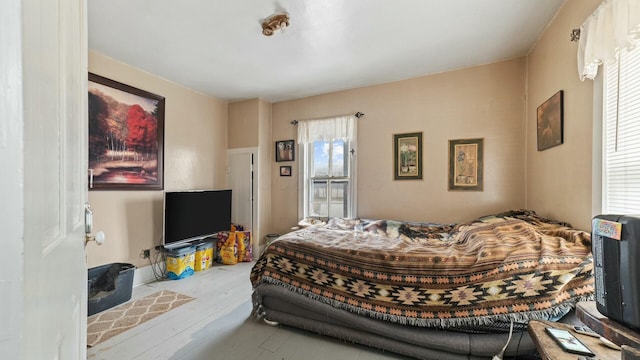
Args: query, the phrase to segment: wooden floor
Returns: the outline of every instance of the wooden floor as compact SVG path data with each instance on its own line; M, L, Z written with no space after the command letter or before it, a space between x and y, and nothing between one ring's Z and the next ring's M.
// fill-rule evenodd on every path
M252 263L242 263L230 266L218 265L181 280L155 282L133 288L132 300L166 289L194 297L195 300L139 325L87 350L89 360L125 360L129 359L174 360L245 359L249 360L342 359L361 359L374 360L406 358L393 354L282 326L270 326L251 318L251 287L249 276Z

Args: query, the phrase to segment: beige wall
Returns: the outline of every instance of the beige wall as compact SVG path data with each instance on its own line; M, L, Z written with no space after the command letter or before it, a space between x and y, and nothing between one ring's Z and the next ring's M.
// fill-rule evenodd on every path
M452 222L465 221L486 214L525 206L524 187L525 88L526 62L525 57L498 63L396 82L273 104L273 141L296 139L296 127L289 124L292 119L307 119L364 112L365 116L359 120L358 139L358 217L385 218L415 221ZM477 192L448 191L448 139L484 138L484 191ZM298 160L292 163L272 163L272 231L285 232L298 221L297 208ZM393 181L392 134L423 131L424 181ZM279 165L293 165L293 177L279 177Z
M259 98L245 101L230 103L228 109L228 148L242 148L257 147L259 143L259 128L258 124L259 118Z
M592 213L592 161L593 113L593 81L582 82L578 79L576 56L578 43L569 41L571 30L580 26L599 4L601 0L568 0L530 53L527 67L528 83L526 157L527 155L527 183L526 187L527 207L536 211L541 215L566 221L579 228L589 230ZM536 112L538 106L559 90L564 90L564 144L539 152L537 146Z
M258 156L260 165L258 169L258 173L257 178L259 182L259 196L257 205L258 213L258 217L257 222L259 231L255 235L254 240L257 240L257 244L265 244L264 236L271 231L272 214L271 211L271 203L272 199L271 194L271 166L269 166L273 160L271 157L273 147L272 136L272 104L264 100L260 99L258 105L259 109L258 118L258 123L259 151Z
M226 188L225 172L227 141L227 102L200 94L181 86L91 51L89 57L89 71L94 73L166 97L164 137L164 190ZM106 234L106 241L101 247L91 242L87 248L89 268L111 262L127 262L139 266L148 265L148 261L139 257L141 250L153 248L161 243L162 229L163 191L89 191L89 200L94 211L94 230L103 230Z

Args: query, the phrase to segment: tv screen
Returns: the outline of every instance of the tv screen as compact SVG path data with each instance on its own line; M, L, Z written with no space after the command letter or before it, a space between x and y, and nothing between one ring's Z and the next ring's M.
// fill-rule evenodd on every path
M193 190L191 191L181 191L165 192L164 197L163 246L167 248L176 248L189 242L205 238L221 231L229 230L231 223L231 190Z

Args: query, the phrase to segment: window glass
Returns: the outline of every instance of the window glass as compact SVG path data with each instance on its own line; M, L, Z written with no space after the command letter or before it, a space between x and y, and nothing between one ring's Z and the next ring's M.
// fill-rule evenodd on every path
M348 181L332 181L330 189L330 212L332 217L339 217L343 218L348 216Z
M325 140L319 140L314 142L313 147L313 169L312 176L316 177L321 176L329 176L329 156L330 142Z
M328 217L328 197L327 188L328 180L311 180L311 188L309 192L309 197L308 216L317 217Z
M347 153L346 142L343 140L333 140L332 155L331 157L332 161L332 176L336 177L347 176L347 167L348 163L345 160L345 153Z

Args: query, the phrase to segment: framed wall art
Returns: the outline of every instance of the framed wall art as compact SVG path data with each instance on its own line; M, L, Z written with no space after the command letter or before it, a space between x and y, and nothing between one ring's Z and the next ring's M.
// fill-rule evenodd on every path
M563 92L561 89L537 108L537 148L539 152L561 144L563 143Z
M483 138L478 139L471 139L449 140L449 173L448 190L483 191Z
M292 174L292 167L290 166L280 166L280 176L291 176Z
M393 138L394 156L394 180L407 180L422 179L423 175L422 168L422 132L415 132L417 133L394 134Z
M88 73L88 107L89 135L88 139L89 167L89 190L163 190L163 139L165 104L165 98L95 74Z
M276 155L275 157L277 162L290 161L294 161L295 148L295 144L294 140L285 140L283 141L276 141L275 146Z

